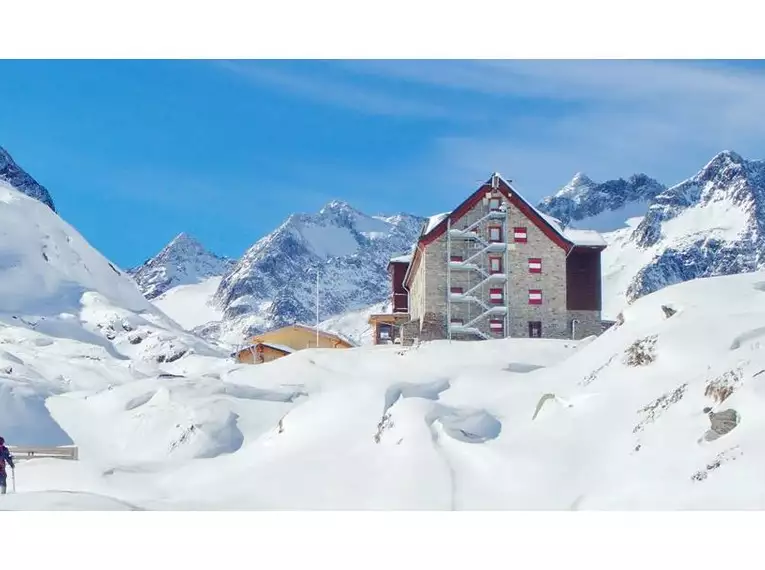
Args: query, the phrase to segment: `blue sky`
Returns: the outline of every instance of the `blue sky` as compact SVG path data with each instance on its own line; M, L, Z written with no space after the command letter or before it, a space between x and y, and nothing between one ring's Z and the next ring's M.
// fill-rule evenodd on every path
M644 172L669 185L690 176L720 150L733 149L749 158L765 158L765 66L758 62L598 61L178 61L0 61L0 142L27 171L50 190L62 216L108 257L125 268L139 263L156 252L178 232L187 231L218 253L235 257L294 212L314 212L330 199L343 199L367 213L408 212L425 215L451 209L495 170L514 180L526 196L534 201L554 192L580 170L599 180Z

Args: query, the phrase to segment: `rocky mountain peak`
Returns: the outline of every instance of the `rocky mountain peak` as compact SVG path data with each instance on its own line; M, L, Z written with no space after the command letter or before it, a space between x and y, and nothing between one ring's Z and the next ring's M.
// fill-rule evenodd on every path
M543 200L538 206L540 210L560 220L564 226L585 227L603 232L618 229L627 218L644 215L650 201L667 188L645 174L635 174L626 179L620 178L599 183L595 182L585 174L579 172L571 180L554 195Z
M19 191L45 204L55 212L55 206L48 190L40 184L26 172L18 166L9 153L2 147L0 147L0 179Z
M216 304L224 308L223 336L227 342L239 342L246 336L271 328L315 319L315 289L317 272L320 277L320 315L324 318L384 301L389 297L387 266L390 257L402 250L409 250L417 238L424 219L405 214L390 216L371 216L363 213L345 202L337 200L327 204L317 213L292 215L272 233L258 240L224 276L215 295Z
M155 256L145 262L140 266L129 271L146 297L152 299L159 296L169 289L181 285L197 283L211 277L221 276L233 266L234 261L217 255L209 251L195 237L183 232L176 236Z

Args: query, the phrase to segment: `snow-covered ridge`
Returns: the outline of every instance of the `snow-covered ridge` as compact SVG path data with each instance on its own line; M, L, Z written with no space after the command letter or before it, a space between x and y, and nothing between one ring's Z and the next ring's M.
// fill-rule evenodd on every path
M147 298L153 299L177 286L198 284L211 278L222 276L234 265L234 261L217 255L207 250L201 243L187 233L182 233L177 236L155 256L145 262L140 266L129 271Z
M596 183L582 173L577 173L572 180L555 194L541 201L538 207L541 211L558 219L564 227L587 229L603 232L613 231L623 227L624 221L631 217L644 215L650 202L660 193L667 188L645 174L635 174L626 179L611 180L601 183Z
M213 301L224 310L218 333L226 341L236 345L246 337L261 331L298 322L315 322L316 277L319 273L320 301L320 316L321 320L387 300L390 293L386 267L391 257L410 250L419 235L425 219L404 214L368 216L342 201L332 201L315 214L294 214L273 232L257 241L223 278Z
M748 272L763 268L763 232L765 221L765 168L762 161L749 161L732 151L724 151L715 156L695 175L669 188L642 174L598 184L580 173L556 194L542 201L538 208L559 220L569 233L581 228L600 229L607 244L602 260L604 317L613 319L632 301L666 286L700 277Z
M87 243L78 232L58 216L45 204L20 192L0 181L0 312L12 312L39 315L54 315L63 310L77 307L83 294L88 291L100 291L117 305L132 310L148 309L149 305L130 278Z
M33 178L16 164L11 156L4 148L0 147L0 183L4 183L29 196L40 201L55 211L55 207L52 199L47 189L41 185Z
M667 286L701 277L751 272L765 267L765 165L762 161L748 161L730 150L717 155L695 175L657 195L634 230L619 232L607 237L612 242L604 254L605 290L615 305L627 303Z

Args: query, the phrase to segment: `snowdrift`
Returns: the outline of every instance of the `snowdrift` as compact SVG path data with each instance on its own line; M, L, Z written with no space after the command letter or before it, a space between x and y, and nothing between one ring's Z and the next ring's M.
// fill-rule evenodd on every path
M214 358L189 359L172 373L140 375L132 364L112 368L124 375L110 386L95 385L60 392L45 402L55 422L81 449L81 461L34 460L22 462L17 470L19 495L62 490L93 494L143 509L546 509L550 510L623 509L763 509L761 481L765 466L765 272L690 281L641 298L625 311L623 320L601 336L578 342L532 339L509 339L480 342L431 342L418 347L370 346L341 351L309 349L261 366L246 366Z

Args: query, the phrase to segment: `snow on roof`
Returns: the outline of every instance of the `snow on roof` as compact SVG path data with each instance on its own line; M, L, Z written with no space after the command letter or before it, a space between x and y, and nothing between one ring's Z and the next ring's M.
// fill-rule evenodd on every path
M258 343L258 344L284 352L290 354L294 352L294 348L284 345L271 343L263 342Z
M451 212L445 212L430 217L423 233L423 235L430 233L433 229L451 214Z
M566 229L564 232L564 236L575 245L582 246L607 247L607 244L599 232L592 230L588 230Z
M320 334L327 336L332 336L337 338L351 346L357 346L356 343L351 340L343 335L336 332L327 330L322 328L318 328ZM317 326L313 326L302 323L295 323L293 326L299 327L313 331L317 330Z
M402 255L390 258L390 263L410 263L412 259L412 254L405 254L407 255Z
M539 212L539 215L543 218L559 233L576 246L604 247L607 245L601 234L593 230L569 229L571 228L564 229L560 220L551 216Z
M562 222L558 219L552 216L543 213L535 209L535 210L539 215L542 218L555 229L559 234L563 235L564 231L563 229Z

